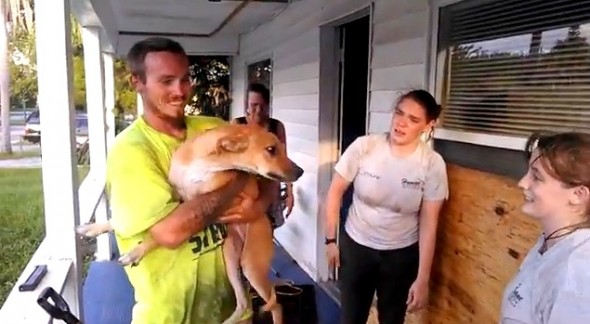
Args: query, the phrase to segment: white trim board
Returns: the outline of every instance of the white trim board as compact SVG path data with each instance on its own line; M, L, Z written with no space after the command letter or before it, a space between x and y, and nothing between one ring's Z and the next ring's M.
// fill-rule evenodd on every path
M441 128L436 128L434 134L434 138L439 139L474 144L478 145L522 151L525 149L527 138L522 137L488 134L473 132L452 130Z

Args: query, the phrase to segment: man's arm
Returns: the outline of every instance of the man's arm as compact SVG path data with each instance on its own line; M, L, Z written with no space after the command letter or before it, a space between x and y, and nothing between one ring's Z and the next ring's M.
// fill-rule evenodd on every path
M217 220L221 213L227 209L232 201L239 193L243 188L247 179L247 175L240 173L237 177L224 187L210 193L200 195L189 201L182 203L165 218L156 224L150 229L150 233L156 242L160 245L169 248L176 248L189 239L192 235L203 230L209 225Z
M215 192L198 197L193 200L180 203L173 195L174 190L168 181L167 176L157 165L152 152L142 145L131 145L124 143L113 148L108 160L108 189L112 212L111 223L115 231L120 238L128 238L137 237L146 231L151 234L156 242L160 245L171 248L176 247L212 222L215 218L240 191L245 183L243 177L232 180L229 184Z

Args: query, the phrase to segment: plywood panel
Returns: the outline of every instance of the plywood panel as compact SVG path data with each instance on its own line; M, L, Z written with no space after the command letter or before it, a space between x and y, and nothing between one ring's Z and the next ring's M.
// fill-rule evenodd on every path
M406 322L413 324L432 323L440 324L473 323L498 323L502 294L506 284L516 272L528 250L534 243L540 232L540 228L520 211L522 195L514 180L449 164L448 171L450 186L450 199L443 211L439 227L436 254L433 268L429 309L418 314L410 316ZM375 323L375 313L369 323Z

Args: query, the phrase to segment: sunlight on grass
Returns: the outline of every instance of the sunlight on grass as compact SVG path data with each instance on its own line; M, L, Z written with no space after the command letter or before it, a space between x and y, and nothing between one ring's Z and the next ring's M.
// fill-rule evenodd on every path
M40 169L0 169L0 266L0 305L2 305L26 265L44 237L45 230L43 211L42 177ZM79 168L80 183L88 172L88 167Z

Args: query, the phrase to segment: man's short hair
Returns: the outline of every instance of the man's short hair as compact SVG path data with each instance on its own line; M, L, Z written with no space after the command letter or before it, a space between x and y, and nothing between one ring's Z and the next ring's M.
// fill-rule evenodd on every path
M126 57L127 65L132 75L137 76L143 83L146 80L145 59L148 53L155 52L169 52L177 54L186 55L184 48L177 42L171 39L162 37L150 37L136 43L131 47Z

